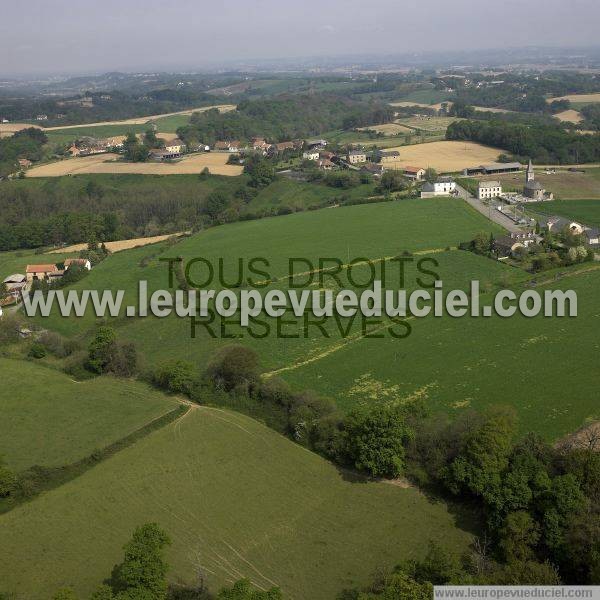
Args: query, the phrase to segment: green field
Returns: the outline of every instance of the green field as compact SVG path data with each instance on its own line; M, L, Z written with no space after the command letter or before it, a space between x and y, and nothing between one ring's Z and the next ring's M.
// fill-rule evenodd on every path
M492 318L428 318L415 321L413 333L407 339L363 339L343 346L323 358L279 374L294 384L319 390L334 397L339 405L346 406L376 396L381 397L383 391L398 397L421 393L430 409L451 412L469 407L480 409L496 404L512 405L517 409L523 431L534 430L550 441L575 430L587 421L600 419L597 392L600 381L600 371L595 367L600 346L597 334L599 322L597 295L600 284L600 271L576 274L546 286L541 289L574 289L578 295L578 314L576 318L515 317L508 319Z
M122 546L137 525L156 520L174 541L167 554L171 579L194 583L199 570L213 589L244 576L262 588L280 585L287 598L331 599L344 588L367 583L377 567L390 567L408 557L422 557L431 539L458 555L465 550L470 536L456 525L458 520L465 527L463 516L452 514L444 503L430 500L418 490L382 483L354 482L328 462L245 416L216 409L194 408L181 419L153 433L61 487L0 516L0 537L2 541L2 590L28 600L49 600L57 588L69 585L84 598L105 579L122 556Z
M449 93L442 90L437 90L432 87L429 89L417 90L396 99L395 101L402 102L413 102L427 104L434 104L448 100L453 97L452 93Z
M569 200L565 201L558 200L550 202L537 203L531 211L545 215L557 215L576 220L591 227L600 227L600 200Z
M0 414L0 451L11 469L18 471L34 465L59 466L73 462L132 433L154 419L172 410L176 405L173 400L141 383L104 377L82 382L75 381L63 373L38 364L12 359L0 358Z

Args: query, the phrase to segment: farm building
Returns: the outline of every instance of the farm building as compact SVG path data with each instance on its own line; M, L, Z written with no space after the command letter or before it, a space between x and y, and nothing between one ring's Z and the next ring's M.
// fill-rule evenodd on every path
M492 163L465 169L463 173L465 175L475 175L480 174L489 175L516 172L522 170L523 166L518 162L510 162L506 163Z
M40 280L49 278L50 275L55 274L59 272L59 270L55 264L41 264L37 265L27 265L26 271L26 275L27 281Z
M478 200L496 198L502 194L502 187L500 181L481 181L478 183L477 196Z
M421 192L421 198L427 198L439 196L447 196L456 192L456 184L452 178L448 177L440 177L434 183L426 182L423 186Z
M583 233L587 244L595 246L600 245L600 230L596 228L586 228Z
M367 161L366 153L361 150L353 150L348 153L347 158L348 162L351 164L363 163Z
M318 160L318 168L322 170L331 170L337 165L330 160L326 158L323 158Z
M185 145L181 139L177 138L173 138L173 139L165 141L165 150L175 158L179 157L185 149Z
M426 172L424 168L420 167L410 166L406 166L403 170L404 177L417 181L422 180Z

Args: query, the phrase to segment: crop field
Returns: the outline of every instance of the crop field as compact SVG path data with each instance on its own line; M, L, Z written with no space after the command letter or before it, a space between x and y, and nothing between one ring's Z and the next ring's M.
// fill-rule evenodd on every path
M26 123L0 123L0 138L7 137L11 137L14 133L23 129L34 127L39 129L39 126Z
M541 182L548 191L553 193L557 199L600 199L600 169L585 167L584 172L573 172L559 168L555 173L549 174L537 168L535 175L537 180ZM521 190L524 183L524 173L514 173L482 177L481 179L500 180L507 191Z
M575 124L579 123L584 120L584 119L580 112L572 109L568 109L570 110L563 111L559 113L553 114L556 118L563 122L575 123Z
M406 166L422 166L423 168L432 167L440 172L452 172L459 171L472 166L496 161L502 150L472 142L452 141L445 140L415 145L391 148L400 152L400 158L392 163L395 168L402 168Z
M56 177L87 173L110 173L121 174L126 173L152 175L199 174L204 168L208 168L212 174L232 176L241 175L243 167L236 165L226 165L229 154L221 153L205 153L189 155L176 162L170 163L142 162L138 163L125 162L117 160L118 154L107 153L95 155L68 159L35 167L27 171L27 177Z
M138 524L156 520L174 541L167 553L171 579L194 583L199 570L213 590L242 577L248 577L261 589L279 585L287 598L331 599L344 588L367 582L377 567L390 567L405 559L424 556L429 540L434 540L457 556L465 551L471 535L456 526L457 518L442 501L433 502L417 490L384 483L352 481L331 464L248 417L217 409L197 407L175 422L151 434L68 483L0 517L3 565L3 591L20 593L26 600L48 600L57 588L72 585L80 597L87 597L110 573L113 565L122 559L122 546Z
M0 452L11 469L18 471L34 465L59 466L73 462L132 433L154 419L172 410L177 405L172 399L138 382L104 377L78 382L61 372L45 366L20 360L0 358L0 411L2 415L0 422Z
M149 245L164 241L172 237L182 235L180 233L179 233L161 235L106 242L105 247L111 252L116 252ZM76 244L55 250L50 250L47 254L54 254L75 253L87 249L88 245L86 244Z
M557 100L569 100L571 103L576 105L581 104L587 104L600 102L600 93L593 93L589 94L574 94L558 97L548 98L546 102L550 103Z

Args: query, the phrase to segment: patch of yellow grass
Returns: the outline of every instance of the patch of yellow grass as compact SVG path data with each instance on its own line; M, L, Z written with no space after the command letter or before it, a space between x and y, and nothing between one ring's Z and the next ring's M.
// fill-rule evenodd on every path
M574 123L580 123L583 119L582 114L575 110L571 109L567 110L555 114L554 116L560 120L560 121Z
M378 133L382 133L387 136L396 135L400 133L411 133L412 131L410 128L400 124L394 123L385 123L387 124L376 125L365 127L357 128L361 131L374 131Z
M589 94L573 94L559 97L549 98L547 100L548 103L559 100L568 100L574 103L593 103L600 102L600 93L593 93Z
M402 169L407 166L420 166L424 168L432 167L440 172L451 172L460 171L466 168L486 163L495 162L503 151L499 149L468 141L439 141L392 148L387 150L397 150L400 154L398 160L386 163L392 168Z
M23 129L30 128L35 127L33 128L42 129L38 125L34 125L26 123L0 123L0 138L12 136L14 133Z
M157 175L188 174L199 174L206 166L212 174L235 176L242 174L243 167L236 165L227 165L228 153L203 153L186 156L179 161L171 163L159 163L155 162L133 163L117 160L119 155L108 153L90 156L73 158L35 167L27 171L27 177L53 177L89 173L99 173L120 174L118 173Z
M187 115L196 112L203 112L215 108L222 112L228 112L235 109L237 105L229 104L223 104L180 111L155 115L146 116L117 121L108 121L65 126L59 126L46 128L46 131L88 127L111 125L141 125L160 118L178 115Z
M108 242L105 243L106 248L111 252L117 252L160 242L172 237L180 236L183 233L178 233L154 236L153 236ZM87 249L88 245L84 243L80 244L77 244L54 250L49 251L48 254L61 254L78 252Z

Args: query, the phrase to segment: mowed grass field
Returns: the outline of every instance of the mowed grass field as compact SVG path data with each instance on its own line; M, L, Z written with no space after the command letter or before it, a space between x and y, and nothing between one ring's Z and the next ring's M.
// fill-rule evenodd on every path
M540 169L536 169L535 176L538 181L544 185L548 192L552 192L557 199L600 199L600 169L593 167L583 167L584 172L571 172L565 169L558 169L554 174L548 174ZM499 180L507 191L521 191L524 184L524 173L513 173L481 177L482 180Z
M390 148L390 150L398 150L400 154L399 159L389 165L397 168L403 168L407 166L421 166L425 168L431 167L440 172L450 172L461 171L465 168L496 161L502 150L472 142L452 141L440 141Z
M134 163L117 160L118 154L107 153L83 157L72 158L47 164L32 168L27 171L27 177L57 177L77 174L94 173L123 174L164 175L189 174L199 174L204 168L208 168L211 174L233 176L241 175L243 166L226 164L229 157L227 153L204 153L187 155L180 160L171 163L143 162Z
M600 93L592 93L588 94L574 94L558 97L548 98L546 101L549 103L559 100L569 100L573 104L578 105L583 104L587 104L600 102Z
M167 552L171 579L195 584L199 571L212 590L245 576L261 589L279 585L287 598L333 599L343 588L368 583L377 567L391 567L404 559L423 556L431 539L457 556L465 551L471 535L457 526L463 516L452 514L445 503L431 500L415 489L384 483L353 481L328 462L251 419L238 414L211 408L191 408L187 415L94 467L78 478L0 517L0 535L2 542L2 589L19 600L49 600L58 588L71 585L81 597L88 597L122 558L122 547L137 525L156 520L174 542Z
M64 373L42 365L15 359L0 358L0 414L0 452L10 468L19 471L35 464L54 467L71 463L132 433L154 419L176 408L176 401L138 382L103 377L81 382L74 381Z

